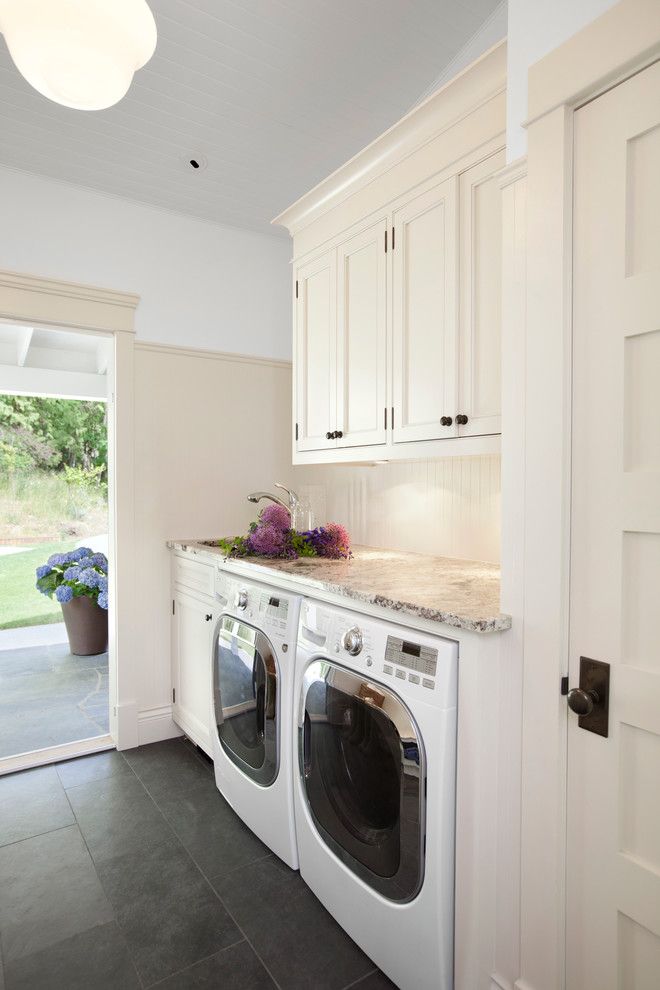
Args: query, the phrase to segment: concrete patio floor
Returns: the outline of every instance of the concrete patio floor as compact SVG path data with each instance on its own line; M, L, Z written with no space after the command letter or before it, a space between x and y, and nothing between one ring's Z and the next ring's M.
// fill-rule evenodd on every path
M50 642L25 646L11 643L7 637L0 645L0 758L106 734L109 728L108 711L108 654L88 657L72 657L67 643ZM49 627L34 627L45 630Z

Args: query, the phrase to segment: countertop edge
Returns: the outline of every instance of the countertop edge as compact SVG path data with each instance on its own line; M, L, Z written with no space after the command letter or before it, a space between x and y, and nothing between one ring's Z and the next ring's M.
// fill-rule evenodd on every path
M345 598L350 601L371 605L393 612L455 628L482 634L508 631L512 625L512 617L504 613L477 618L472 618L450 610L433 609L417 605L413 602L392 599L379 594L357 591L343 585L300 574L291 575L261 561L226 558L220 551L191 540L168 540L166 545L170 549L205 557L211 560L223 559L236 572L254 572L257 579L265 574L272 581L277 579L287 584L294 584Z

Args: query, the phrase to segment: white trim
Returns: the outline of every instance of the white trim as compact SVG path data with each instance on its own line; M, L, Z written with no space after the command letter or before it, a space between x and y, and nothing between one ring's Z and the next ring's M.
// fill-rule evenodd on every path
M293 235L367 185L415 153L439 135L476 111L506 89L506 42L500 42L448 83L439 89L356 155L275 218L271 223L284 225Z
M162 352L162 353L194 358L211 359L234 363L242 363L279 368L291 370L292 362L288 360L256 356L239 353L216 351L172 345L136 339L135 350L140 351Z
M15 772L113 749L115 745L110 735L104 735L34 751L5 758L0 760L0 776Z
M106 401L107 397L107 377L97 374L18 366L0 365L0 392L13 394L32 395Z
M184 733L172 719L172 705L167 705L143 710L138 713L138 745L142 746L172 738L180 737Z
M513 985L505 978L498 974L491 974L489 990L513 990Z

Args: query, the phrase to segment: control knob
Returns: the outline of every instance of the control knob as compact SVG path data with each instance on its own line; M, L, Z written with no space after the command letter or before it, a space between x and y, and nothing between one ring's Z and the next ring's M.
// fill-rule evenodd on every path
M363 638L361 630L356 625L345 632L342 641L342 645L345 651L349 653L352 656L356 656L361 652L363 645Z
M248 594L246 590L242 589L238 591L236 598L236 605L238 609L245 610L248 603Z

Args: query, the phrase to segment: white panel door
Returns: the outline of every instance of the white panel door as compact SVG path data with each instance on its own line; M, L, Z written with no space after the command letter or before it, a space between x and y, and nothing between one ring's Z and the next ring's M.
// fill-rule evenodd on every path
M501 299L502 277L502 219L501 190L493 175L505 165L505 153L500 151L460 175L460 242L459 393L456 413L460 416L458 433L461 437L501 433Z
M172 621L173 703L173 720L199 745L211 756L210 720L211 716L212 642L216 615L209 604L193 596L177 590L174 594L174 613Z
M570 684L578 685L580 655L611 664L609 734L607 738L585 731L569 712L568 771L567 990L657 990L660 984L660 181L660 66L658 62L575 113L573 459L571 562Z
M458 371L457 350L457 178L452 178L413 199L395 212L393 219L395 242L392 256L393 288L393 352L394 442L430 440L454 436L458 433L455 421L457 394L456 384ZM442 418L452 419L451 425L442 425Z
M324 449L337 446L334 434L337 429L336 386L337 349L336 342L336 253L334 249L297 269L296 330L296 397L297 449L302 451Z
M386 252L387 218L351 237L337 248L338 297L337 328L338 373L337 377L338 447L384 444L387 438L386 417L387 389L387 277Z

